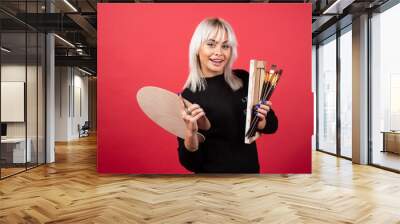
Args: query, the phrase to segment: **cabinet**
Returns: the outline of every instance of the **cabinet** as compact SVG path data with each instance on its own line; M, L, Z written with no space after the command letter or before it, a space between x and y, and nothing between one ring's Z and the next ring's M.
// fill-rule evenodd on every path
M398 131L392 131L388 132L382 132L383 134L383 152L390 152L400 154L400 132Z

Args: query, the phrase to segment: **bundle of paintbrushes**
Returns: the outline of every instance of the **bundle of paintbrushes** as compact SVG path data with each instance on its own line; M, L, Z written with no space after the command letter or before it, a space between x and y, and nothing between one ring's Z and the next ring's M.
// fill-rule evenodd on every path
M254 141L256 135L258 123L260 119L257 115L257 108L255 105L261 102L269 101L273 93L282 74L282 69L278 69L276 65L272 65L267 73L265 63L266 62L261 61L257 61L250 65L253 72L253 77L251 77L253 82L249 87L249 89L251 85L252 91L250 96L250 88L249 91L249 96L248 100L252 100L249 105L249 111L251 108L251 121L249 125L246 125L246 135L247 143Z

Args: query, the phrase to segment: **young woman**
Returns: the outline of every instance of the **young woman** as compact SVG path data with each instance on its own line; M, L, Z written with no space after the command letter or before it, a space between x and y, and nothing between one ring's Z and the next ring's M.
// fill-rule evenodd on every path
M180 163L188 170L197 173L259 173L259 164L256 143L246 144L244 142L248 84L248 72L243 70L232 70L232 65L237 57L237 41L232 28L225 20L218 18L209 18L202 21L197 27L191 39L189 53L189 62L190 72L181 96L194 104L187 108L182 104L181 113L186 125L185 139L178 138L178 150ZM273 133L277 130L278 122L274 112L271 108L272 102L260 102L257 106L257 115L260 119L257 128L260 133ZM197 136L197 132L205 136L205 141L200 143Z

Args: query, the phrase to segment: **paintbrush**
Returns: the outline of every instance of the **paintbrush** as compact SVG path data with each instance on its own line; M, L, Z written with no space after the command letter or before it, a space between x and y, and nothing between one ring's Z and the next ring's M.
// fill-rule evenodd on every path
M281 75L282 75L282 69L276 70L276 65L272 65L263 84L261 93L260 101L263 102L269 101L269 100L272 95L272 94L276 87ZM247 133L246 132L246 137L253 137L255 134L257 125L260 119L257 115L256 117L257 112L257 108L254 108L254 114L250 124L250 127Z

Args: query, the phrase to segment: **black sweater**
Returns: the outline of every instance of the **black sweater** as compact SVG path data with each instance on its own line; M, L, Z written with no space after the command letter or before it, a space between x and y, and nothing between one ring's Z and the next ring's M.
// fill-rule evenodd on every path
M180 163L188 170L197 173L259 173L259 164L256 143L244 144L246 111L247 103L248 79L249 75L247 71L241 70L233 70L234 74L243 80L243 87L234 92L226 82L223 75L218 75L210 78L206 78L206 90L194 93L189 89L185 89L182 94L183 97L193 103L199 104L205 112L207 117L210 121L212 127L207 131L199 130L206 138L205 142L199 144L198 150L194 152L188 151L185 147L184 140L178 137L178 150ZM267 115L266 127L260 132L265 133L274 133L277 129L278 125L278 121L273 110L270 110Z

